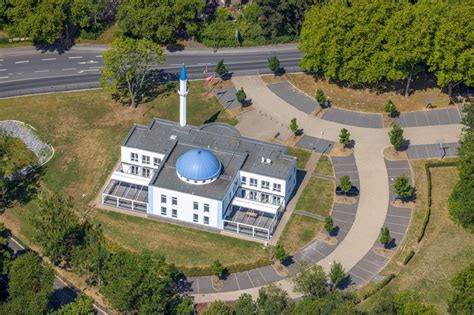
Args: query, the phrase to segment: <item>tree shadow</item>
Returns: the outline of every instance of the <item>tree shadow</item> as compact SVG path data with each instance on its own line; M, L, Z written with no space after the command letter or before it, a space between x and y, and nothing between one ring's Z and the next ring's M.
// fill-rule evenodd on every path
M354 283L350 274L347 274L342 280L336 287L338 289L344 290L345 289L350 288L348 287L356 283Z
M41 53L52 52L56 52L60 55L65 53L71 49L71 47L75 45L75 40L73 39L69 39L71 40L62 40L51 44L38 42L35 42L34 45L36 49L41 51Z
M54 290L49 299L48 303L51 309L53 310L57 310L62 306L66 304L68 304L72 302L77 298L77 294L72 288L66 287L61 287L63 288L56 289Z
M221 110L220 110L216 112L207 119L204 123L204 124L216 122L218 118L221 113Z
M46 168L45 166L37 167L32 167L28 168L28 170L12 177L8 180L7 185L6 193L1 202L0 207L6 207L10 206L14 202L18 202L23 205L27 203L33 199L37 195L40 185L40 178L44 175Z
M383 245L384 249L390 250L391 249L395 248L398 244L396 242L395 238L392 238L388 243Z
M283 67L281 67L275 71L274 74L276 76L281 76L285 74L286 73L286 69Z
M328 232L329 236L334 237L338 235L340 230L340 227L338 226L334 226L330 233L329 234Z

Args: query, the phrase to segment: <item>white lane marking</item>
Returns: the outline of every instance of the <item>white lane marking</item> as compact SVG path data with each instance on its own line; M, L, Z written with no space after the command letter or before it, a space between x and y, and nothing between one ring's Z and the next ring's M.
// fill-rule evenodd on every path
M29 63L29 60L24 60L26 61L18 61L14 63L16 64Z
M49 72L49 70L38 70L33 72L37 73L40 73Z
M68 57L68 59L81 59L84 57L80 56L71 56L73 57Z
M95 71L99 71L99 69L85 69L87 70L81 70L76 72L80 74L82 74L80 73Z
M44 61L49 61L56 60L56 58L45 58L40 60Z
M2 61L3 63L4 59L0 59L0 61Z
M62 69L63 71L76 70L78 69L76 68L66 68Z
M96 64L100 62L97 61L92 60L88 61L79 62L77 63L81 65L88 64Z
M8 69L0 69L0 71L6 71Z
M4 77L0 77L0 79L6 79L10 77L8 76L2 76Z
M89 67L89 69L100 69L104 68L101 66L97 66L99 67Z
M102 55L96 55L98 56L94 56L97 58L102 58Z

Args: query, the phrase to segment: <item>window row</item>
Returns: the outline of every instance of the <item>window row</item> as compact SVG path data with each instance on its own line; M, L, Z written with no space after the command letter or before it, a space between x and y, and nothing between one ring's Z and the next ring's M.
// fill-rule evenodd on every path
M205 203L204 202L203 207L204 212L208 213L210 208L209 205L210 204ZM193 210L198 211L199 209L199 203L197 202L193 202Z
M260 184L260 188L269 190L270 188L270 182L262 180L261 180ZM249 186L252 187L258 187L258 180L255 178L249 178ZM281 192L281 184L273 183L273 191L277 192ZM247 178L246 176L242 176L242 181L241 179L242 185L247 185Z
M178 213L177 209L172 209L171 212L171 216L172 218L176 218L178 217ZM164 216L168 216L167 208L165 207L161 207L161 215ZM193 222L196 223L200 223L199 220L199 215L197 214L193 214ZM209 217L207 216L203 216L203 224L209 224Z
M260 193L256 191L250 190L248 191L244 189L242 189L241 193L241 197L254 201L258 201L264 203L271 203L271 204L279 206L281 203L281 197L264 193Z
M130 158L131 162L139 162L139 156L137 153L133 153L132 151ZM144 155L142 155L142 164L145 164L150 165L150 156ZM153 158L153 166L158 167L160 164L162 160L159 158L155 158L157 157Z
M132 165L130 168L130 173L133 175L140 175L144 177L151 177L151 169L142 167L137 167L139 166ZM141 168L141 172L140 170Z

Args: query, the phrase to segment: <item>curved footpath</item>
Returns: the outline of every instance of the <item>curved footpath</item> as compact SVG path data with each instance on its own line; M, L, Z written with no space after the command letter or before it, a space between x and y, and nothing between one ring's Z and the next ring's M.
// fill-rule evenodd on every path
M365 270L371 279L375 273L362 266L367 262L376 264L379 270L387 262L379 257L370 257L373 253L372 249L377 241L381 227L388 223L396 228L396 224L400 224L399 236L403 237L404 230L402 226L408 226L407 213L402 210L397 214L390 204L389 171L393 176L397 171L391 171L398 168L383 159L383 150L390 145L387 134L389 129L351 126L349 130L355 142L354 156L360 181L360 197L354 221L346 236L338 244L334 250L318 262L327 272L330 268L330 264L334 261L340 262L351 275L355 284L367 281L361 274L361 270ZM255 76L249 77L236 77L232 79L234 86L238 89L243 87L248 97L253 102L254 110L246 114L246 125L255 127L241 129L244 135L254 136L263 134L259 128L273 128L272 131L288 134L288 126L290 118L296 118L299 126L305 134L337 142L341 128L348 126L322 119L306 113L289 104L270 90L260 78ZM410 140L410 145L435 144L442 138L444 143L457 142L462 128L460 124L449 125L422 126L405 128L404 137ZM259 286L251 288L225 292L198 294L193 294L196 302L208 302L216 299L227 300L235 300L243 293L249 293L257 297ZM286 278L276 282L283 288L287 290L291 297L300 297L293 290L291 281ZM271 126L260 126L263 116L275 123Z

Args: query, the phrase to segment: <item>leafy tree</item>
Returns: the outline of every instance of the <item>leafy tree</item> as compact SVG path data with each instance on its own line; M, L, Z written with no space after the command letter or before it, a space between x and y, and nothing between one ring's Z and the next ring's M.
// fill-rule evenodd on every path
M236 46L238 43L235 37L236 26L232 20L228 10L222 7L217 9L216 13L211 21L205 25L203 30L200 35L201 41L206 45L214 47L216 50L222 46ZM240 25L242 30L246 33L249 32L252 24L245 23Z
M279 243L275 246L274 251L274 258L281 262L285 261L288 257L288 254L282 244Z
M418 314L433 315L438 314L433 307L425 304L421 302L420 295L415 292L411 291L403 291L395 295L388 290L381 290L380 293L375 296L375 300L372 304L373 306L370 310L369 314Z
M257 313L262 315L266 315L281 314L286 310L290 309L292 305L291 300L287 292L274 284L270 284L260 289L258 294L257 303Z
M245 293L241 295L240 295L234 306L235 315L247 315L256 314L257 312L257 306L252 297L250 294Z
M343 264L334 261L332 265L331 264L331 269L329 273L329 277L333 285L336 287L339 285L346 276L346 274L345 270L342 265Z
M279 59L275 56L272 56L268 58L268 66L271 72L272 71L275 75L281 68L281 67Z
M392 128L389 132L390 143L392 144L395 149L395 150L399 151L402 147L404 143L405 140L403 136L403 128L399 127L397 123L393 124Z
M8 246L8 236L10 236L10 230L6 229L3 223L0 223L0 274L6 274L11 260L11 250Z
M193 315L194 313L194 309L192 297L188 296L186 296L177 306L176 310L176 314L179 315Z
M243 106L245 103L247 97L245 92L243 88L239 89L236 93L236 97L238 102Z
M389 99L386 103L384 109L385 112L389 114L390 117L394 117L397 112L397 109L395 105L392 100Z
M326 100L326 98L323 91L321 89L317 89L315 94L315 98L318 103L318 104L323 105Z
M403 199L408 198L413 196L414 190L412 186L410 185L410 181L408 177L405 175L399 175L401 176L397 176L394 180L394 184L393 186L394 192L398 197Z
M39 199L38 206L31 218L33 229L34 238L43 249L46 256L50 258L53 264L58 264L63 261L69 262L72 257L72 249L81 242L83 235L83 229L74 212L73 207L72 199L65 199L58 195L51 196L43 196Z
M6 304L1 305L0 312L7 314L41 314L46 313L48 306L48 300L53 291L53 287L54 275L53 270L49 267L43 267L41 260L34 252L29 252L18 257L12 262L8 276L9 277L8 290L9 297Z
M201 16L204 10L206 4L206 0L183 0L177 1L171 0L151 1L132 0L119 2L117 17L118 24L125 35L138 39L147 39L162 44L169 44L175 43L178 38L186 38L197 34L201 20Z
M384 227L380 229L382 230L381 231L380 242L385 247L387 247L390 242L392 242L393 238L391 237L390 232L388 228L389 227Z
M298 292L309 296L313 298L323 297L327 295L327 286L328 278L326 274L320 265L314 265L307 269L303 267L296 275L292 280L294 284L294 289Z
M349 176L344 176L340 179L339 186L344 193L348 193L352 187L353 186L351 180L350 182Z
M219 260L214 260L211 265L211 269L212 275L213 275L220 279L223 277L225 270L223 266Z
M330 236L334 229L333 218L331 216L327 216L325 219L324 228L328 233Z
M297 123L297 122L296 118L292 118L294 119L291 119L290 126L290 130L296 135L297 132L299 127Z
M122 99L127 97L131 105L135 107L142 101L144 94L150 87L151 82L147 81L147 76L152 68L159 64L164 63L163 49L158 45L149 40L145 39L136 40L128 38L117 38L113 43L111 48L106 51L103 55L104 67L102 70L101 85L109 89L113 94Z
M231 307L222 301L220 300L216 300L209 305L208 309L203 312L204 315L233 315L233 311Z
M345 128L342 128L339 135L339 142L344 145L344 148L351 142L350 135L349 131Z
M451 281L451 284L454 290L454 295L449 301L449 306L448 310L450 314L474 314L474 263L470 263L468 267L455 274Z
M51 313L51 315L67 315L71 314L78 315L94 315L96 310L92 307L93 299L85 295L81 295L75 299L75 301L64 305L56 311Z
M357 309L356 305L359 301L357 299L352 293L339 291L334 291L329 294L323 297L317 298L306 297L301 301L296 304L292 314L298 315L317 314L335 314L356 315L361 313Z
M225 76L227 73L228 72L223 59L220 59L216 66L216 74L221 77Z

